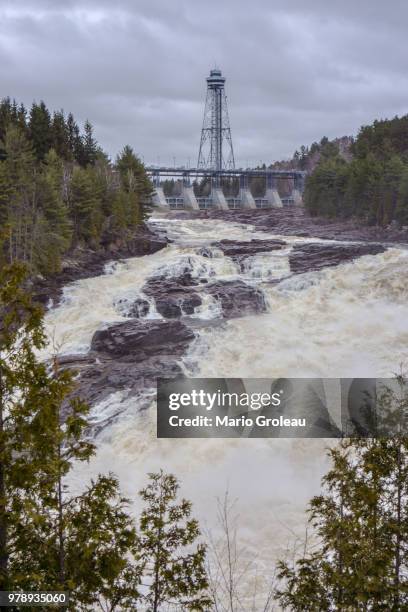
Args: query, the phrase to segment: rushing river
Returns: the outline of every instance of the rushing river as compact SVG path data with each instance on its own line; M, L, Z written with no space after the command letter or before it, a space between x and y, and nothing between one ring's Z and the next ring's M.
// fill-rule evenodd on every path
M65 288L62 304L46 314L46 327L54 346L61 353L87 352L96 329L125 319L117 305L141 296L141 288L148 277L162 273L175 276L189 261L194 276L212 280L241 279L262 289L267 303L267 313L231 319L218 324L221 307L208 295L194 314L196 338L182 361L186 375L208 377L324 377L389 376L403 362L408 363L408 251L394 247L379 255L361 257L353 262L315 272L291 276L288 257L292 245L312 239L283 236L288 248L248 257L243 267L213 248L211 259L202 255L202 247L221 239L281 238L275 235L254 231L252 227L215 220L175 220L158 218L150 220L150 226L173 241L167 248L154 254L108 265L105 275L76 282ZM247 439L239 440L206 439L156 440L154 390L146 389L140 397L127 397L126 391L115 394L92 408L92 422L101 423L120 413L97 437L97 455L89 465L80 465L75 472L75 483L83 485L94 473L112 471L119 476L123 492L132 499L146 480L146 473L160 468L176 473L182 484L182 493L193 501L195 514L210 529L215 523L216 497L222 497L227 487L238 502L241 541L257 552L264 565L287 552L287 547L303 540L305 529L305 508L310 497L319 491L320 478L327 468L324 440ZM148 317L160 317L152 304ZM206 326L196 325L199 319L213 322Z

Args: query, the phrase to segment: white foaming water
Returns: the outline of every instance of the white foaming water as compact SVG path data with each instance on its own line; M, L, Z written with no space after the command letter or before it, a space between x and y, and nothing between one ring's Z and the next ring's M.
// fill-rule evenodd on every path
M244 257L240 263L241 277L244 281L253 279L266 281L284 278L290 274L289 260L288 258L291 248L289 248L267 253L260 253L250 257Z
M209 244L224 238L242 240L277 238L272 234L254 232L251 227L214 220L159 220L150 221L152 226L167 233L173 244L153 255L132 259L110 266L108 275L76 282L65 289L63 303L46 315L47 330L64 352L87 351L95 329L125 319L115 306L121 298L141 297L140 290L148 276L162 274L176 276L187 269L194 277L208 280L241 278L264 289L268 310L265 314L234 319L217 326L201 327L183 362L187 375L207 377L292 377L389 376L403 362L408 363L408 251L393 248L380 255L362 257L354 262L290 277L288 255L292 244L312 240L282 236L289 246L283 250L255 256L237 264ZM73 478L79 487L96 472L112 471L118 474L124 494L134 498L146 479L146 472L162 469L176 473L182 482L182 493L193 501L195 513L204 525L215 525L216 498L229 488L232 497L238 497L243 540L260 555L266 569L278 556L284 556L288 542L303 538L306 520L305 507L311 496L319 491L320 479L327 467L324 451L327 441L286 439L202 440L157 440L155 433L155 408L150 389L141 398L129 398L125 390L91 409L94 422L102 422L105 415L119 415L113 425L103 430L97 441L98 453L88 466L79 465ZM209 320L220 316L220 305L203 293L203 303L193 316ZM205 257L203 247L208 247L211 257ZM140 411L150 400L151 408ZM267 282L283 279L279 284Z
M201 363L200 376L217 376L219 372L237 376L269 377L284 376L311 377L315 376L328 377L390 376L400 362L408 363L408 286L406 274L408 267L408 252L393 249L381 255L362 257L353 263L293 277L273 286L263 285L268 305L268 313L229 321L222 331L210 329L202 331L203 352L205 356ZM200 351L200 346L196 343L194 351Z

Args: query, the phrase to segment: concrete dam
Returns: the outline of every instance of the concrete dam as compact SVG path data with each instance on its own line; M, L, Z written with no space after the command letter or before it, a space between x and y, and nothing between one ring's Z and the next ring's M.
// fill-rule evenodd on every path
M185 209L198 210L214 208L224 210L233 209L280 208L286 205L301 206L306 173L298 170L252 170L224 169L220 170L172 168L168 167L147 167L147 171L152 181L155 190L152 200L154 206L167 209ZM255 178L262 186L262 195L258 194L254 195L250 185ZM177 194L166 194L164 186L170 182L177 185ZM286 186L285 195L280 195L279 185L284 181ZM289 184L289 194L287 188Z

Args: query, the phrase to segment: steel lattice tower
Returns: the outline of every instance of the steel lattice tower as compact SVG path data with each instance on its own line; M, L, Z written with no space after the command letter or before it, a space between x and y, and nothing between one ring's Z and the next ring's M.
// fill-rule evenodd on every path
M206 100L197 167L212 170L234 169L235 165L233 149L225 91L224 86L226 80L219 69L212 69L207 80L207 91Z

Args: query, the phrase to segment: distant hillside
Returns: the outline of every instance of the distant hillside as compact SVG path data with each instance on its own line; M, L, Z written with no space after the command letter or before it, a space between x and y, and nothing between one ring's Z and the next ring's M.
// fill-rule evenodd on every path
M369 224L384 226L394 223L401 227L408 225L408 115L390 120L376 121L372 124L361 128L355 140L347 137L331 141L323 138L319 145L313 144L309 150L303 147L300 152L295 153L293 162L300 168L311 172L306 182L304 198L306 206L312 215L346 218L355 217Z
M334 155L338 155L343 158L346 162L350 162L353 156L352 152L352 148L354 141L353 137L349 136L344 136L330 141L327 137L323 137L319 143L315 142L309 147L303 146L293 154L293 159L276 162L270 165L271 168L280 169L295 169L304 170L308 172L313 172L321 160Z

